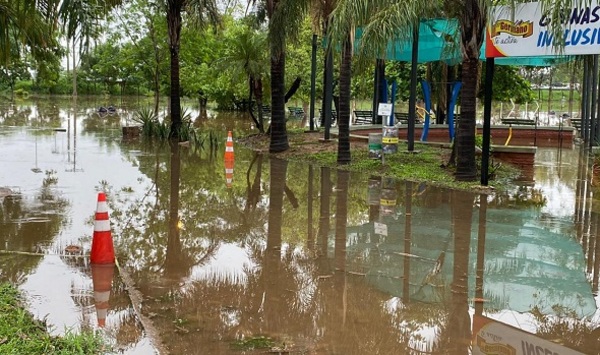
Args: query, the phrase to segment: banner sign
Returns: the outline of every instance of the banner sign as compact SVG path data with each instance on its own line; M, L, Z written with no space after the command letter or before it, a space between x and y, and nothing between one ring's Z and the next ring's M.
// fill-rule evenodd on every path
M559 50L556 46L556 40L550 31L550 18L542 12L542 5L538 2L524 3L511 6L496 6L492 8L486 30L486 57L523 57L557 55L569 55L600 54L600 6L597 0L591 0L591 2L573 2L574 6L563 10L561 17L561 23L563 27L561 40L564 46Z
M535 335L483 316L474 315L473 324L473 355L488 355L492 354L497 355L582 355L584 354L556 343L540 338Z

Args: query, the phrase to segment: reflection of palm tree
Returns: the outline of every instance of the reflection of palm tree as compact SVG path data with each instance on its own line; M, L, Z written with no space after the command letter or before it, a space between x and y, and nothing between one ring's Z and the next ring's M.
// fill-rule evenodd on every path
M261 187L262 165L263 155L256 153L249 167L246 175L247 187L247 197L246 204L244 212L247 213L255 209L260 199ZM256 164L256 174L252 183L250 181L250 173L255 162Z
M330 169L326 167L321 167L321 175L320 198L320 213L319 222L318 239L317 243L320 248L320 255L326 257L327 253L327 245L328 243L327 238L330 226L330 204L331 190Z
M265 309L265 315L267 328L276 330L280 313L281 301L281 294L277 295L280 287L272 287L273 282L278 285L283 281L279 279L281 275L281 240L283 209L283 198L285 186L285 181L287 173L287 161L279 159L273 158L270 161L270 189L267 245L261 278L263 279L265 303L271 306Z
M170 194L169 217L168 237L166 253L164 265L164 270L165 274L177 278L183 277L191 265L187 265L190 259L185 257L182 252L182 247L180 238L179 221L179 201L180 179L180 169L181 165L179 144L171 142L171 160L170 183Z
M343 309L342 324L344 324L346 319L346 269L346 250L347 228L348 206L348 202L349 172L344 170L339 170L337 174L336 213L335 236L335 252L334 257L335 261L336 277L335 281L337 290L342 296L342 302L340 309Z
M252 117L260 132L264 134L264 128L262 104L263 94L263 87L262 78L267 71L268 61L264 49L267 44L267 39L264 33L256 32L249 28L245 28L243 32L232 39L227 48L225 55L219 61L234 71L232 76L237 77L245 76L248 80L249 88L249 99L248 108ZM253 95L256 99L258 119L255 119L253 112L252 99Z
M451 286L452 295L450 301L450 307L445 326L441 332L442 335L439 341L438 345L440 349L449 349L451 354L468 354L469 342L471 338L471 321L469 313L468 296L468 284L469 258L471 234L471 226L474 196L471 194L455 190L452 194L452 219L454 234L454 257L453 278Z

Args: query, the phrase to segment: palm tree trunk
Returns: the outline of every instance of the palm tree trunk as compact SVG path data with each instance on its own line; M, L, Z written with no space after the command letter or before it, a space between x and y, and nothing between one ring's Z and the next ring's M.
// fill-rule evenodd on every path
M263 103L263 92L262 77L261 79L260 77L255 80L254 85L254 96L255 96L258 109L258 117L259 129L261 133L265 133L264 124L264 119L262 107Z
M170 88L170 106L171 128L168 138L175 139L179 139L179 135L182 123L181 118L180 95L180 86L179 73L180 69L179 62L180 36L182 23L181 10L182 12L183 1L179 0L169 0L167 6L167 20L169 35L170 57L170 75L171 79Z
M351 157L349 133L350 111L351 70L352 52L351 42L349 36L348 37L343 46L342 58L340 70L339 88L340 92L338 119L339 119L338 124L339 133L338 138L338 151L337 160L338 164L347 164L351 162Z
M271 88L272 92L271 113L270 146L269 151L272 153L283 152L289 148L285 117L285 75L285 53L283 49L277 48L276 44L271 43Z
M472 217L474 196L470 194L462 192L454 192L452 195L452 217L454 236L454 251L453 276L451 286L452 296L450 302L450 312L449 317L452 321L447 334L451 340L451 344L450 349L452 354L468 354L468 342L471 337L471 320L469 315L468 294L469 259L472 223Z
M456 143L457 151L457 160L456 179L462 181L474 181L477 174L475 160L476 98L476 91L478 78L479 60L476 58L468 58L463 61L462 68L462 79L463 83L461 101L461 116L457 131Z

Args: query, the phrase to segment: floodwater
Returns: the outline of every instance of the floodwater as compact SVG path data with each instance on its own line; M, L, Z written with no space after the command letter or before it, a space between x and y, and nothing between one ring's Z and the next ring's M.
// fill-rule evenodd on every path
M106 102L81 99L76 103L56 100L22 101L0 106L0 280L14 282L25 294L29 310L52 326L54 334L98 328L119 353L223 354L278 353L309 354L419 354L425 352L444 354L600 354L600 259L598 183L591 157L576 148L540 148L536 154L535 183L516 187L510 193L483 195L348 173L261 156L235 145L234 162L223 160L227 130L237 137L252 133L249 119L222 112L194 122L203 144L195 147L122 140L121 125L130 123L131 112L146 103L119 101L116 114L100 117L95 111ZM106 191L118 267L91 267L89 260L98 191Z

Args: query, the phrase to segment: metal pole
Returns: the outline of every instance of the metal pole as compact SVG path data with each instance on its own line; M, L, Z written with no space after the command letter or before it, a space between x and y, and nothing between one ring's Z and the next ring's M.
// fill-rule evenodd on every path
M374 92L373 96L372 117L372 124L377 124L379 120L378 117L378 108L380 100L382 96L382 92L381 88L382 84L385 74L385 63L383 59L376 59L375 69L374 74Z
M581 82L582 83L581 88L581 99L580 106L581 113L580 117L581 121L579 132L579 135L582 140L584 139L584 132L585 122L587 103L587 79L586 77L588 65L587 57L583 56L583 74Z
M590 100L590 126L588 136L589 141L588 145L591 149L595 142L595 135L596 115L596 98L598 95L598 55L596 54L591 57L591 69L592 71L591 94L589 98Z
M327 49L326 56L324 74L324 100L322 106L322 113L324 120L324 124L325 128L324 137L325 141L330 139L331 118L331 114L333 94L333 56L332 49L328 47Z
M316 84L316 79L317 43L317 35L313 33L312 40L312 45L311 68L311 81L310 104L309 127L310 131L314 131L315 129L314 115L315 109Z
M418 51L419 31L420 21L413 25L413 37L412 50L411 73L410 89L409 104L409 115L407 135L408 147L408 151L410 152L414 151L414 139L416 112L416 101L417 79Z
M493 58L486 58L484 95L485 93L484 102L484 118L482 135L483 133L482 150L481 185L488 186L489 164L490 146L491 124L492 94L492 89L494 70L495 63Z
M600 114L597 114L597 110L600 110L600 105L598 105L598 78L599 62L599 58L596 53L593 57L592 89L591 99L592 103L590 127L589 143L589 147L597 145L598 125L598 121L600 118Z

